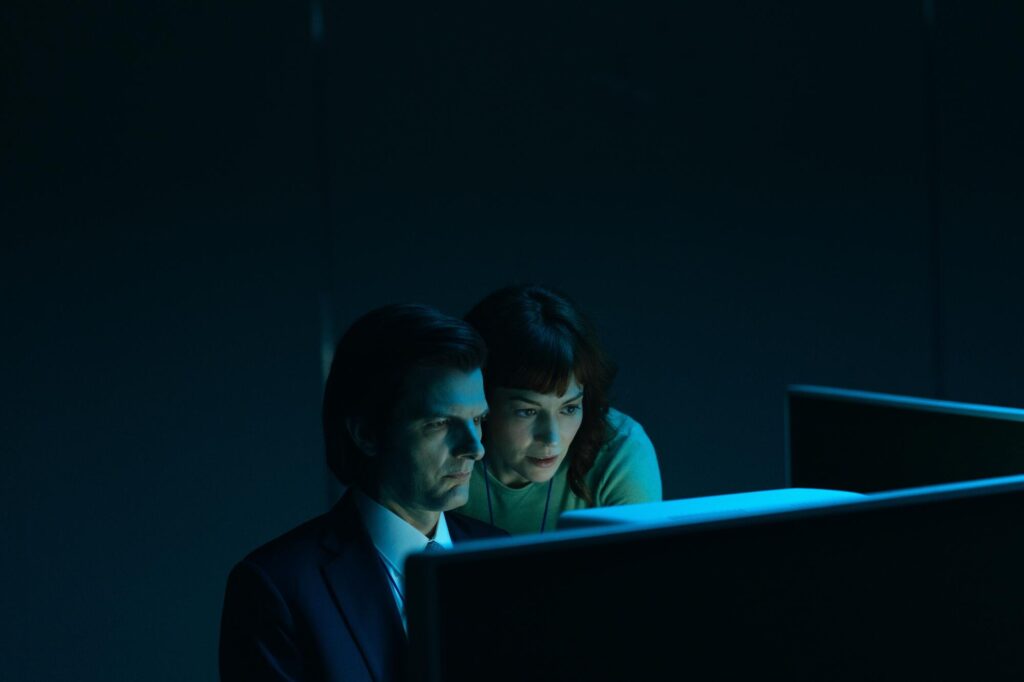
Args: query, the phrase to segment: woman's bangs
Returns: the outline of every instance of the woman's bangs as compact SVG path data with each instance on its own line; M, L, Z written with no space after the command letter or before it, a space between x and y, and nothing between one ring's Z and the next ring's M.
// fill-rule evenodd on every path
M570 340L556 334L545 334L543 338L536 338L518 347L506 366L496 373L502 376L495 377L500 385L524 389L544 394L564 395L572 378L576 374L574 351Z

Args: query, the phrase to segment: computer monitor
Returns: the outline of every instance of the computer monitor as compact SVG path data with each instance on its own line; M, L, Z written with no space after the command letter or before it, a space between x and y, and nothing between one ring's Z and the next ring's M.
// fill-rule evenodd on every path
M790 679L999 679L1020 675L1024 632L1024 546L1021 529L1024 512L1024 476L873 495L859 501L765 515L680 525L619 525L464 544L448 552L413 555L406 564L411 679L417 682L503 680Z
M609 526L623 524L688 524L758 515L864 500L863 494L842 491L798 488L788 488L698 497L648 503L591 508L564 512L558 517L557 529L570 529Z
M870 492L1024 473L1024 410L812 386L790 386L787 391L786 416L788 483L792 487L831 488L861 492Z

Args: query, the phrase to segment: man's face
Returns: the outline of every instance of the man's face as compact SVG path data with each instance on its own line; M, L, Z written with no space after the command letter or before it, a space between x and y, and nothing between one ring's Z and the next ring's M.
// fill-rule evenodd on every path
M406 379L402 396L393 413L393 418L382 437L378 476L378 491L382 498L413 514L445 511L467 504L472 465L485 454L481 439L481 423L488 410L480 369L467 372L449 368L416 368Z

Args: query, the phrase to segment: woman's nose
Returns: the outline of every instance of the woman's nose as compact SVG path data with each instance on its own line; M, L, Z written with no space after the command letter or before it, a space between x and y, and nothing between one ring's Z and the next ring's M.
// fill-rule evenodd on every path
M546 445L558 445L560 438L556 420L546 420L539 423L535 434L535 438Z

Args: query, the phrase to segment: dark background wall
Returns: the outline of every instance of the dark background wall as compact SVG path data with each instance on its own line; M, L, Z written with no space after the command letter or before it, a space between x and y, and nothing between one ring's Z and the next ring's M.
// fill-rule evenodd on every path
M4 576L0 654L10 679L214 679L220 602L227 569L250 548L324 509L333 492L321 461L318 407L325 348L357 315L384 302L420 299L459 315L490 288L520 280L563 288L593 314L621 367L616 404L644 424L656 443L668 498L782 485L782 400L785 383L806 382L1022 406L1022 208L1024 13L1018 3L769 3L577 2L498 8L468 2L432 8L413 4L310 5L280 2L222 4L170 2L46 5L6 2L0 10L3 338L0 359Z

